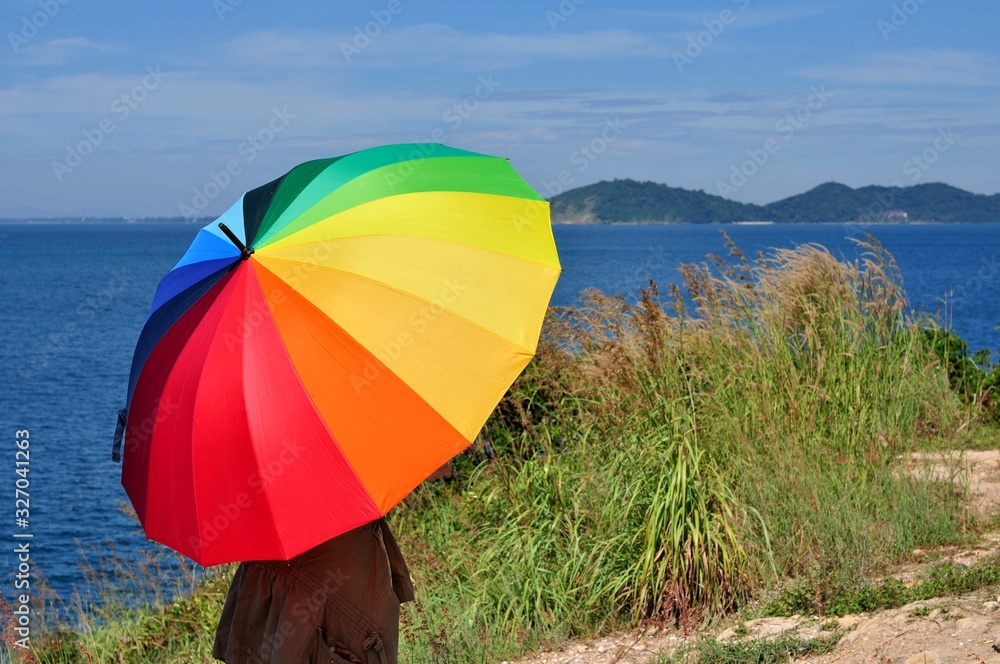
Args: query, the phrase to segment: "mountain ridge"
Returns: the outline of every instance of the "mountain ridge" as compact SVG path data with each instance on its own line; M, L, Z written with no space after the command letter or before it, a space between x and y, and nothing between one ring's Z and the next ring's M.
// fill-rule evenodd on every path
M550 198L553 223L572 224L673 223L730 223L748 221L770 221L776 223L951 223L1000 222L1000 193L991 195L977 194L942 183L924 183L905 187L870 185L855 189L837 182L823 183L805 192L763 205L742 203L700 190L690 190L650 181L614 179L572 189Z

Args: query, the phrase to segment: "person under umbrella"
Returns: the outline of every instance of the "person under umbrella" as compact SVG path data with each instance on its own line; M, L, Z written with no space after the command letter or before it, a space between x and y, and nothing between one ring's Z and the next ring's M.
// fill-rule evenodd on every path
M547 203L503 159L433 144L383 146L301 164L276 180L248 192L222 216L201 230L181 260L160 282L134 352L125 406L120 412L112 457L122 461L122 483L147 536L206 566L246 560L234 580L216 644L225 661L287 661L283 645L277 660L254 659L255 648L274 649L274 642L305 644L286 632L303 623L327 640L356 658L366 651L387 659L396 639L374 628L380 617L348 619L345 626L323 628L328 605L346 602L353 588L367 588L351 600L365 613L393 616L393 603L413 597L406 566L382 518L412 490L471 443L511 383L533 357L548 302L560 272ZM245 645L265 633L273 641Z
M242 563L234 575L216 633L213 656L228 664L312 662L394 664L397 660L400 604L414 600L414 591L406 563L384 517L334 538L288 561L255 561ZM431 481L452 476L450 464L445 464L427 479Z

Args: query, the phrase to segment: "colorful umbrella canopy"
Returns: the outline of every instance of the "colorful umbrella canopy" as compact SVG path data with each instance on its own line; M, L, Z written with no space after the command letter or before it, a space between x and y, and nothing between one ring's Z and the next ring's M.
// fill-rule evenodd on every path
M385 514L437 468L470 444L508 387L534 354L545 311L560 270L546 203L503 159L431 144L385 146L299 165L281 178L246 193L229 211L200 231L188 251L160 283L134 354L125 409L120 413L116 452L124 442L122 482L147 535L205 565L252 559L288 559L332 537Z

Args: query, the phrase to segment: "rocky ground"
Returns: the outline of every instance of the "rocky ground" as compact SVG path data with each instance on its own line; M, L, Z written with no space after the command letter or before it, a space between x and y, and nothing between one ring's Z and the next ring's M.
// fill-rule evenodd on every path
M834 620L807 617L769 618L741 622L709 633L684 634L675 630L650 628L615 634L587 642L572 642L511 664L636 664L656 662L663 655L683 652L699 639L712 636L719 640L795 637L805 639L819 637L838 638L836 647L822 655L799 656L789 652L789 660L807 661L817 664L853 664L858 663L887 664L1000 663L1000 597L985 591L960 597L936 598L873 614L850 615ZM945 455L932 457L913 455L904 460L909 469L925 469L938 477L951 479L960 487L975 512L981 515L996 514L1000 509L1000 451L968 451L961 457ZM1000 554L1000 533L986 536L976 547L937 551L930 557L968 564L987 556ZM924 565L912 564L899 569L894 575L903 580L913 577Z

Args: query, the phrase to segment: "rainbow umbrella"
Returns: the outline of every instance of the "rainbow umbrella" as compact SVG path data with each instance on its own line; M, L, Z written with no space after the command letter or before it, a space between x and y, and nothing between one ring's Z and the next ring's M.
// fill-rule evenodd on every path
M123 457L122 482L148 536L205 565L252 559L288 559L336 535L383 516L436 469L471 443L497 403L534 353L546 307L560 271L546 201L528 186L504 159L430 144L386 146L301 164L282 177L245 194L229 211L200 231L186 253L160 283L134 353L125 408L120 414L114 456Z

